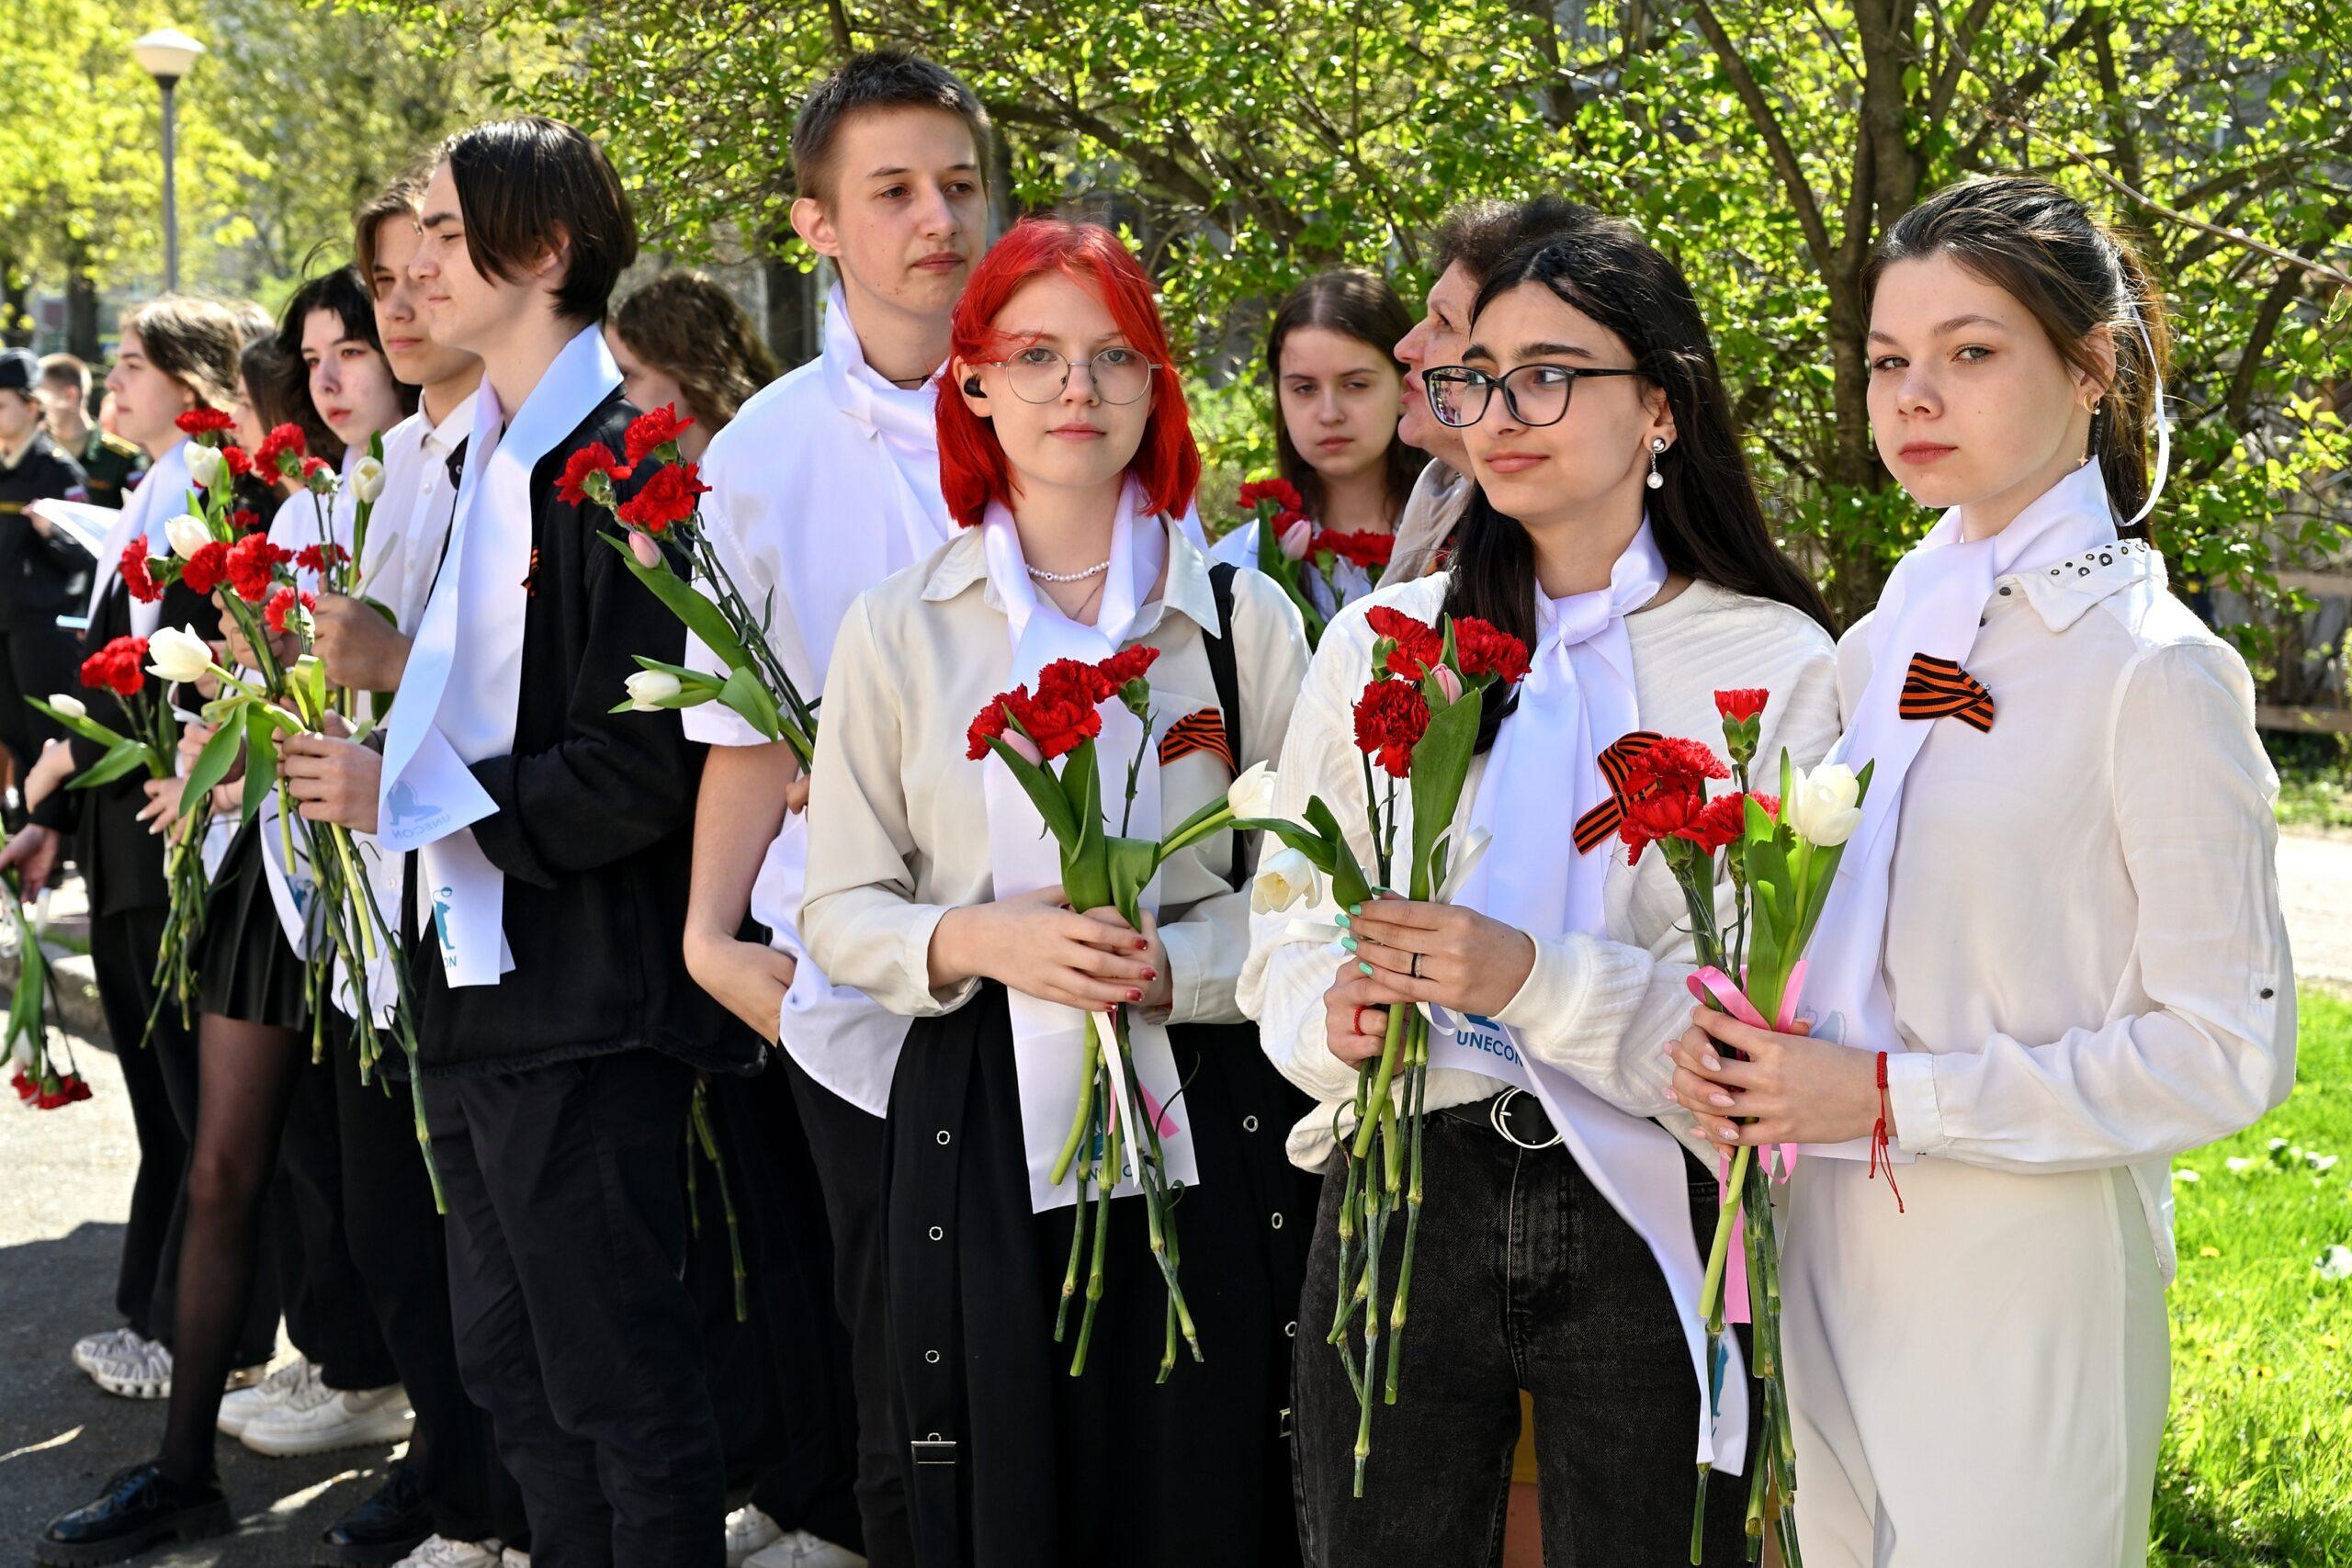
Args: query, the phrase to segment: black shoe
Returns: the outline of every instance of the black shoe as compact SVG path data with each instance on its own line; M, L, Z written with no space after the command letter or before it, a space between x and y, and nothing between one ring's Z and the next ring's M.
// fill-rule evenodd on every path
M54 1568L81 1568L126 1561L165 1540L193 1541L228 1533L236 1523L217 1477L191 1484L170 1482L152 1461L116 1472L95 1502L54 1518L32 1546L33 1562Z
M368 1568L371 1565L397 1563L433 1533L433 1524L419 1473L407 1464L394 1463L378 1490L328 1529L322 1539L316 1562L330 1568Z

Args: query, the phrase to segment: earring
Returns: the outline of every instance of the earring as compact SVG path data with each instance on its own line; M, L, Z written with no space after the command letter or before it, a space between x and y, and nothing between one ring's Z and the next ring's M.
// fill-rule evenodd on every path
M1651 445L1650 468L1645 482L1647 489L1656 490L1662 488L1665 481L1659 468L1658 457L1665 452L1668 445L1662 437L1654 437Z
M967 396L983 399L986 395L981 385L980 378L976 375L971 375L964 381L962 389Z

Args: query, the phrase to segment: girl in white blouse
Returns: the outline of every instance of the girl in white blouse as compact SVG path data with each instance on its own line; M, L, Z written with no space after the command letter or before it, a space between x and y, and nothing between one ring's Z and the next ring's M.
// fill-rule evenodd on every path
M890 1326L911 1439L908 1477L922 1562L978 1568L1280 1562L1296 1554L1282 1438L1307 1202L1280 1148L1297 1098L1267 1066L1234 998L1249 935L1246 880L1233 836L1222 832L1169 859L1148 891L1139 931L1110 911L1065 908L1054 841L1001 761L968 760L967 728L990 701L1059 656L1098 660L1131 645L1154 649L1148 738L1115 699L1102 707L1103 803L1115 826L1129 758L1140 756L1136 834L1161 836L1278 748L1306 665L1302 626L1282 591L1259 574L1212 567L1179 525L1200 466L1148 277L1114 236L1099 227L1037 219L1018 226L982 260L956 310L939 412L943 490L960 535L853 604L834 646L812 779L803 935L824 973L912 1021L891 1080L887 1213ZM1183 1285L1204 1359L1179 1359L1160 1385L1167 1296L1134 1200L1109 1204L1106 1276L1081 1377L1071 1374L1078 1315L1058 1345L1054 1324L1072 1244L1071 1184L1044 1178L1075 1107L1086 1009L1130 1008L1146 1090L1159 1077L1171 1167L1192 1166L1174 1213Z
M2143 525L2163 483L2162 306L2137 255L2064 193L2041 180L2002 177L1948 187L1896 223L1872 265L1871 419L1882 458L1917 501L1947 510L1839 648L1844 760L1877 770L1817 936L1805 1001L1820 1041L1767 1033L1709 1015L1677 1044L1674 1091L1716 1142L1840 1144L1798 1162L1782 1275L1802 1548L1815 1568L2044 1563L2093 1568L2143 1562L2168 1378L2164 1287L2174 1272L2168 1157L2250 1124L2290 1088L2294 992L2274 872L2276 780L2253 727L2253 690L2244 662L2174 597ZM1868 1142L1881 1122L1897 1161L1873 1183Z
M1694 959L1684 901L1659 852L1633 863L1614 838L1577 853L1573 825L1609 798L1599 753L1636 728L1722 745L1716 690L1768 687L1758 756L1814 762L1834 739L1833 654L1819 595L1773 545L1742 458L1703 321L1679 272L1628 226L1579 209L1498 265L1479 292L1462 365L1426 369L1435 415L1464 432L1476 485L1447 571L1383 589L1339 615L1318 648L1281 760L1275 816L1296 816L1319 793L1373 865L1351 710L1370 674L1373 610L1477 616L1521 637L1534 653L1514 705L1490 707L1454 829L1493 835L1453 903L1321 904L1258 918L1241 993L1272 1061L1319 1103L1292 1132L1293 1158L1326 1174L1295 1357L1297 1478L1306 1554L1317 1566L1490 1561L1498 1551L1522 1389L1532 1393L1545 1553L1553 1562L1668 1563L1688 1560L1696 1460L1740 1472L1748 1428L1744 1375L1728 1371L1720 1422L1706 1418L1695 1297L1718 1206L1714 1174L1650 1116L1669 1111L1661 1044L1685 1018ZM1352 1495L1359 1404L1333 1345L1341 1162L1330 1138L1349 1127L1359 1065L1380 1051L1391 1006L1442 1007L1453 1021L1432 1031L1421 1221L1397 1403L1374 1405L1363 1495ZM1711 1488L1705 1561L1744 1562L1744 1483ZM1395 1279L1404 1226L1394 1226L1379 1269Z

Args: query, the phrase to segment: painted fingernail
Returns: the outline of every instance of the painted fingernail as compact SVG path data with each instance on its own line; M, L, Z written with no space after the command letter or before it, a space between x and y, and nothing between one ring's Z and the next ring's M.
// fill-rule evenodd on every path
M1719 1058L1710 1052L1702 1057L1703 1066L1709 1071L1719 1071L1722 1067L1722 1064Z
M1716 1135L1722 1142L1736 1142L1736 1133L1735 1129L1726 1127L1718 1130Z
M1661 1091L1668 1100L1679 1104L1679 1097L1672 1088L1668 1087Z
M1358 966L1361 975L1364 977L1371 977L1374 974L1373 966L1367 963L1359 962Z
M1136 943L1136 950L1140 952L1148 950L1148 941L1138 939Z
M1127 999L1130 1003L1140 1002L1143 997L1142 990L1131 988L1126 993Z
M1360 902L1349 906L1348 913L1351 916L1361 915L1363 906Z
M1720 1108L1729 1109L1734 1103L1732 1098L1726 1094L1719 1092L1711 1093L1709 1097L1711 1103Z
M1341 939L1340 944L1343 950L1351 953L1358 951L1359 947L1359 941L1351 935Z
M1159 977L1157 970L1147 969L1144 978L1148 983L1156 981Z
M1340 912L1335 918L1337 924L1343 928L1349 927L1352 916L1348 912Z

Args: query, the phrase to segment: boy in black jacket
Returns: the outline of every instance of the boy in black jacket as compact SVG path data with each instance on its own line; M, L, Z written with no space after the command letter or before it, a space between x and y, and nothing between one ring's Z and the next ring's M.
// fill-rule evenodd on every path
M307 742L341 764L325 778L306 761L304 816L370 829L412 857L408 922L434 1156L447 1194L452 1313L468 1392L492 1413L501 1455L523 1490L537 1557L557 1563L707 1564L722 1562L723 1463L697 1353L696 1309L677 1276L687 1237L678 1165L695 1068L743 1069L756 1043L726 1022L684 975L679 951L700 750L685 740L675 713L609 713L639 654L679 660L684 629L599 536L613 529L604 508L562 501L556 483L571 453L594 442L620 456L631 408L598 328L615 279L635 254L634 218L602 151L568 125L528 118L478 126L445 144L421 206L423 245L412 265L434 340L481 355L485 374L447 552L385 730L380 773L362 748Z

